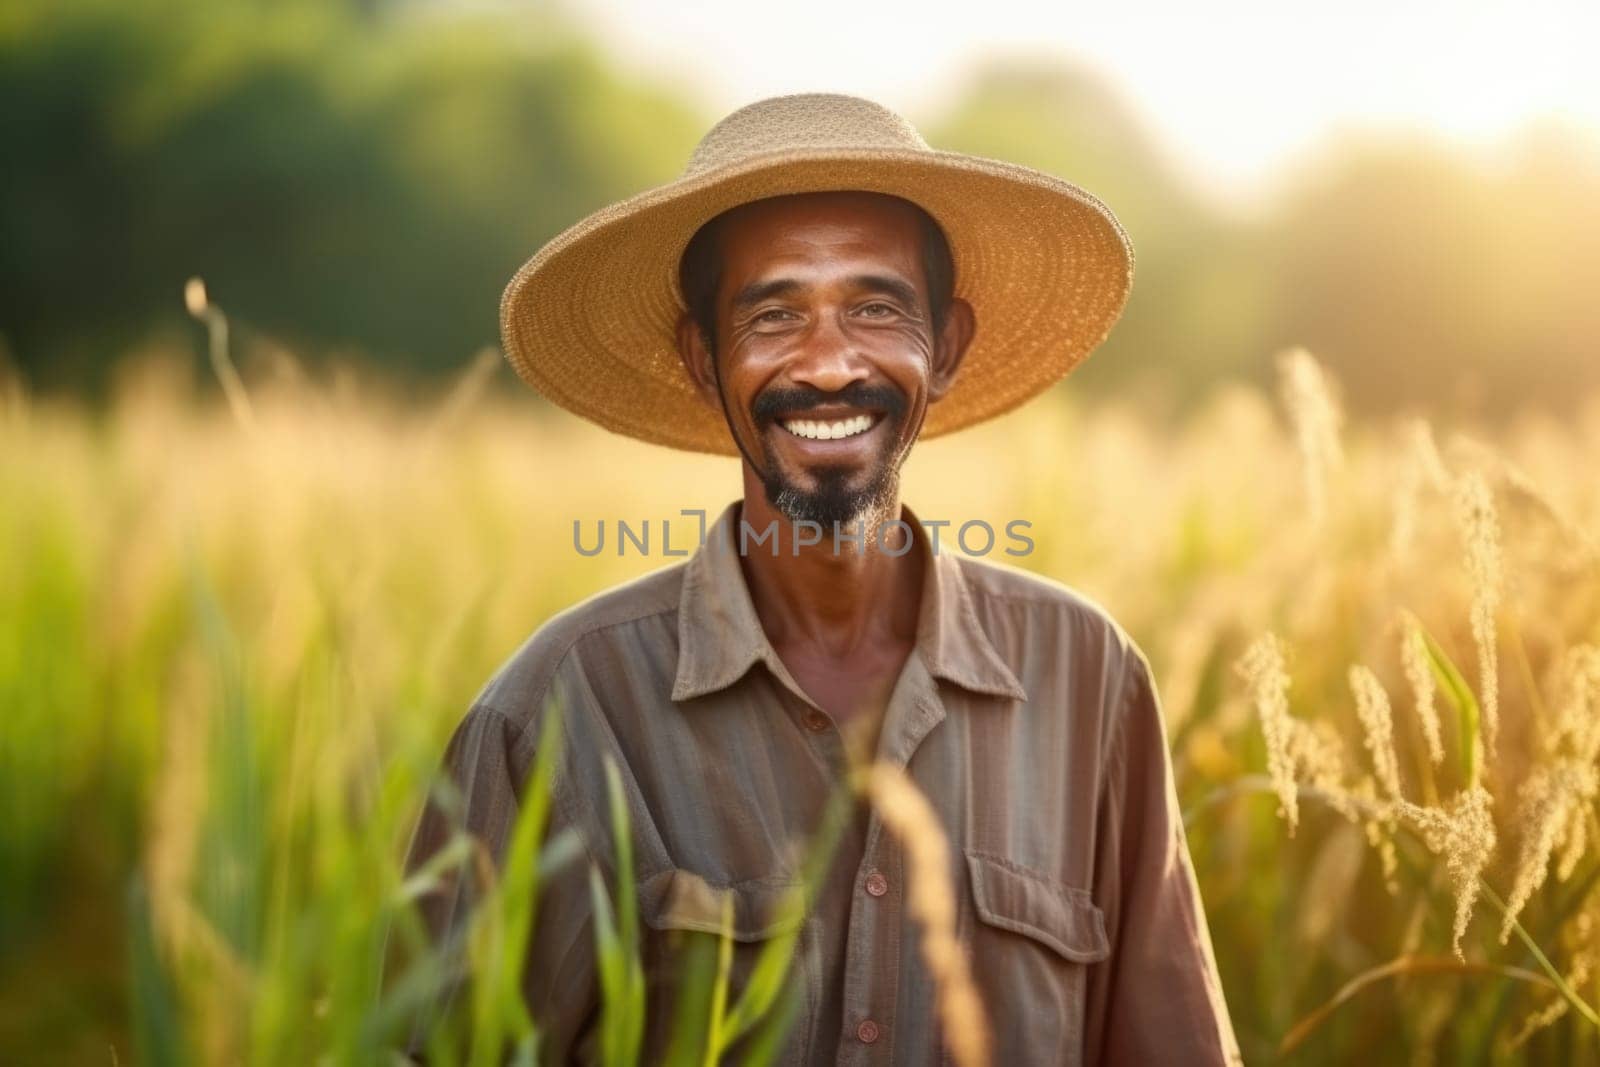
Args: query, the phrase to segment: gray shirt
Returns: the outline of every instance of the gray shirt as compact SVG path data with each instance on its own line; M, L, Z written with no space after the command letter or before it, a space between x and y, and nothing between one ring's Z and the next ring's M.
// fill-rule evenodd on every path
M930 802L948 838L956 930L989 1022L996 1064L1216 1064L1240 1062L1179 814L1162 718L1146 658L1102 608L1063 584L933 547L920 530L914 544L926 562L916 641L883 714L875 757L901 767ZM444 764L464 797L464 826L500 856L534 758L546 697L562 702L565 739L552 793L551 833L573 827L610 883L615 876L603 759L608 753L620 767L630 816L647 988L644 1061L659 1061L674 1023L676 955L684 931L718 931L725 897L734 901L733 997L768 937L829 795L853 766L845 736L793 679L762 630L737 555L740 503L725 509L693 557L587 599L541 625L483 688L451 740ZM931 977L918 950L920 927L907 913L907 855L870 805L858 804L798 938L793 974L800 1007L782 1062L795 1064L946 1063ZM549 1062L591 1061L599 995L587 863L576 864L542 887L523 987ZM470 908L471 886L454 881L424 901L424 916L438 937L461 927ZM456 824L433 804L421 818L407 864L415 869L450 837Z

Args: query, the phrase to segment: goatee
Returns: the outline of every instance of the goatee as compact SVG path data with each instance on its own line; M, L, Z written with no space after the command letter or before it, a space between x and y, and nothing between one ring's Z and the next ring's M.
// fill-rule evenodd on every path
M851 487L848 480L852 472L848 467L830 467L812 468L817 483L813 489L803 489L789 482L769 462L769 472L763 479L765 494L770 505L793 522L807 521L818 524L826 532L831 532L836 524L843 529L860 520L874 518L893 499L895 484L894 472L887 463L880 466L874 478L865 486Z

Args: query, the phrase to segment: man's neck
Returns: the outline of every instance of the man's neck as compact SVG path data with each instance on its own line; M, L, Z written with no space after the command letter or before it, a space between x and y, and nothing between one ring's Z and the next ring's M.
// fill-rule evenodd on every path
M771 506L760 484L747 473L741 518L753 533L740 559L756 611L768 639L776 649L799 648L814 656L846 663L872 657L874 650L910 644L915 641L925 562L904 527L889 525L902 516L897 488L877 512L841 525L837 549L831 525L822 529L818 544L801 544L816 535L816 529L798 524ZM776 556L767 542L757 546L754 539L775 524L777 539ZM860 545L844 538L862 534Z

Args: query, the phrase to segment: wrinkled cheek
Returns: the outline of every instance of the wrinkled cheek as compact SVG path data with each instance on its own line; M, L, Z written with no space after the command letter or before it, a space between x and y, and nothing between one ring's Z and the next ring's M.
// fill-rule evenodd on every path
M914 399L909 403L906 411L902 416L896 431L896 440L903 443L904 452L908 454L911 448L921 436L927 414L927 404L925 398L921 399Z

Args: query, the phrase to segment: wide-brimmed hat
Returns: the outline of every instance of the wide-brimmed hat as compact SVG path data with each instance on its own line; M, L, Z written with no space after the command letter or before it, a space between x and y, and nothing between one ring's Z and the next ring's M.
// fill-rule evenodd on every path
M768 197L805 192L859 190L890 194L918 204L937 221L948 239L955 269L954 293L975 308L976 332L951 390L927 411L922 437L948 433L1010 410L1063 377L1100 344L1120 315L1131 285L1134 254L1124 229L1101 200L1065 180L1017 164L931 148L907 120L874 102L846 94L783 95L750 104L721 119L700 141L679 179L599 210L552 239L517 272L501 297L500 324L506 356L521 377L556 404L621 434L686 450L730 454L737 452L723 416L696 392L676 350L676 324L685 307L678 276L680 258L697 228L731 207Z

